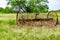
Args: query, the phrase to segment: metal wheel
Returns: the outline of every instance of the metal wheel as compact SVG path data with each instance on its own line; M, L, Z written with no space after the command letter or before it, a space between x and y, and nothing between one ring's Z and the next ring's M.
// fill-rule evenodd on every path
M24 24L24 19L23 21L24 17L23 19L23 14L20 12L18 12L16 16L16 21L17 25Z
M16 17L16 23L18 26L18 16L19 12L17 12Z
M47 19L50 18L54 19L50 22L54 23L52 24L56 26L58 23L58 16L56 12L54 11L50 11L47 16Z

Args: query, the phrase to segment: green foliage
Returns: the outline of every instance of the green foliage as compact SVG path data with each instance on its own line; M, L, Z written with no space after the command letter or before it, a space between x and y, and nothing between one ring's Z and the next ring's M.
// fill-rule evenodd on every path
M0 7L0 13L2 13L3 9L3 8Z
M0 6L0 13L15 13L14 9L13 11L14 7L15 6L19 6L20 9L22 7L26 10L23 12L35 13L44 12L48 12L49 7L48 6L46 3L49 1L47 0L27 0L29 1L25 0L6 0L9 2L6 4L13 6L11 7L1 8Z
M6 0L8 1L8 5L11 5L12 7L17 6L19 6L19 8L23 7L26 11L27 12L35 12L33 13L40 12L48 12L48 7L46 3L49 1L47 0L27 0L29 1L25 0ZM43 4L42 5L42 3L43 3Z
M13 8L5 7L7 8L1 8L0 6L0 13L14 13L14 12Z

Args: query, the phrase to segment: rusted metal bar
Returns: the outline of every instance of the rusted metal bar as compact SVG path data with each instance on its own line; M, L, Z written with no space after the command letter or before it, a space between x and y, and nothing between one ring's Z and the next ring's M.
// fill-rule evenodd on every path
M49 19L45 18L40 18L42 19L23 19L25 20L19 19L19 21L28 21L26 22L33 21L46 21L53 20L53 18L47 18Z

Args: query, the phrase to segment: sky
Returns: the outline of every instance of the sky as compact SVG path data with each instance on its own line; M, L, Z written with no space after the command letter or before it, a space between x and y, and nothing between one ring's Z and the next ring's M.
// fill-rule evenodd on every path
M49 4L49 10L56 10L60 9L60 0L48 0L49 2L48 6ZM6 0L0 0L0 7L1 7L5 8L7 5L7 4Z
M49 2L48 6L49 4L49 10L56 10L60 9L60 0L48 0Z
M0 7L1 7L5 8L7 5L7 4L6 0L0 0Z

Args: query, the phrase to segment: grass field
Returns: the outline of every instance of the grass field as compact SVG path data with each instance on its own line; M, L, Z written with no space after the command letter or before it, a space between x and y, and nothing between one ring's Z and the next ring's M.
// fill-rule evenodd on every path
M16 17L16 14L0 14L0 40L60 40L60 27L55 28L51 28L39 27L29 28L28 26L27 28L23 27L17 27L15 28L13 27L16 23L16 19L15 21Z

